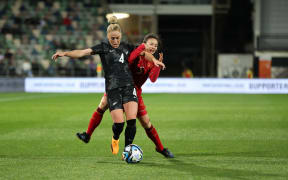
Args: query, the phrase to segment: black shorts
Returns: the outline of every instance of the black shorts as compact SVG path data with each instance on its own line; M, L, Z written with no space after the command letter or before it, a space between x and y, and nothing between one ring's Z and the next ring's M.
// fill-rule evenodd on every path
M123 87L117 88L110 90L106 91L107 95L108 104L110 112L111 111L117 109L124 109L123 106L123 104L133 101L138 103L138 97L137 99L136 89L132 86L127 86Z

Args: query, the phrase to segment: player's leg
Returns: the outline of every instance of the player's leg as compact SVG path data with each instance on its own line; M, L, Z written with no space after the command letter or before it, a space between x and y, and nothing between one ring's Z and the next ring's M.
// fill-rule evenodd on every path
M89 123L88 128L86 132L87 134L91 136L94 131L98 126L101 122L102 119L105 112L108 108L107 96L108 95L104 94L98 106L97 110L93 113Z
M168 158L172 158L175 156L166 148L164 148L160 139L157 131L153 125L151 123L150 119L146 110L146 106L145 105L142 97L141 94L138 93L138 112L137 116L143 128L144 128L147 135L155 145L156 147L156 151Z
M142 126L145 130L146 134L151 140L155 145L156 146L156 150L158 151L162 151L164 148L160 139L158 133L152 124L151 123L148 115L146 112L146 114L139 117L138 115L138 118Z
M125 131L125 147L130 144L132 144L136 134L136 121L137 107L137 103L132 101L133 102L129 102L123 105L124 106L127 122L126 121L127 125Z
M113 134L112 138L111 147L112 154L118 154L119 150L119 138L121 133L122 133L124 125L123 109L115 109L110 112L112 120L113 120L113 124L112 128Z
M97 109L92 115L92 117L90 119L88 126L87 131L82 133L78 133L76 134L79 139L86 143L88 143L94 131L98 126L100 124L104 114L108 107L107 97L105 93L102 97Z
M118 88L114 90L110 91L107 92L107 96L108 104L111 116L111 117L113 121L112 129L113 133L111 145L111 148L112 154L118 154L119 150L119 138L121 133L122 133L124 125L123 108L121 95Z
M150 121L150 119L146 110L146 107L143 100L141 93L137 93L138 97L138 111L137 116L143 128L144 128L147 135L155 145L157 151L162 151L164 148L162 144L158 134L156 130L153 126Z
M125 131L125 147L130 144L132 144L135 137L136 131L136 119L138 108L138 101L136 91L137 90L133 87L128 87L123 90L123 105L125 112L126 116L127 124Z
M139 119L142 126L144 128L147 135L155 145L156 147L156 151L160 153L166 157L167 158L174 158L174 156L172 152L167 149L169 148L164 148L161 141L157 131L153 125L151 124L150 119L148 115L149 114L144 115L139 117L138 115L138 119Z

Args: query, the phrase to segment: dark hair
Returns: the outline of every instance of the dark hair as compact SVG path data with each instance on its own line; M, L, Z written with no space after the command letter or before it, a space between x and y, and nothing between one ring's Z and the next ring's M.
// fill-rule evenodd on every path
M149 40L147 39L151 39L152 38L157 40L158 42L158 50L157 51L161 52L162 50L162 44L161 40L158 35L152 33L148 33L150 34L145 35L143 41L145 43Z
M152 33L148 33L150 34L145 35L143 41L145 44L148 40L148 39L152 38L157 40L159 44L160 39L159 39L158 35Z

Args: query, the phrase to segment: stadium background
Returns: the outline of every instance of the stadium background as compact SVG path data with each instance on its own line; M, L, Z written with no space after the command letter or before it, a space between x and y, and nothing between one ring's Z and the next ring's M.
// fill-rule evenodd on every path
M269 0L262 1L252 0L236 1L224 0L220 1L202 0L175 0L143 1L139 0L83 1L54 1L50 0L42 1L26 0L28 1L2 0L0 14L1 18L0 25L1 32L0 43L0 77L44 77L64 76L89 77L97 76L97 66L98 68L98 76L102 76L100 60L97 56L83 58L79 61L65 59L56 63L51 62L51 55L58 50L64 50L81 49L93 46L106 36L105 31L107 25L106 14L113 12L129 13L130 17L119 20L125 35L124 39L136 44L141 42L143 36L149 32L159 33L163 41L163 49L168 69L160 74L164 77L181 77L185 68L191 69L194 77L217 77L218 59L220 54L252 55L253 66L249 67L254 77L259 77L259 57L264 54L273 57L272 64L272 69L279 68L269 77L282 78L287 77L287 22L285 22L287 1L278 1L272 4ZM237 72L225 77L248 77L247 73ZM280 68L284 69L282 73L276 73Z
M288 35L288 1L284 0L85 0L81 1L49 0L0 0L0 93L0 109L0 179L234 179L287 179L288 137L288 102L288 70ZM159 33L163 41L164 61L167 67L155 84L147 82L143 96L152 122L157 129L164 146L169 148L177 158L173 160L165 159L154 151L154 145L149 141L138 121L135 141L144 151L144 160L135 166L128 166L120 160L120 156L111 156L110 148L111 134L111 119L109 113L105 114L102 123L93 135L91 142L86 145L76 139L75 133L86 129L90 116L97 106L104 90L104 79L100 61L98 56L85 57L79 60L65 58L53 63L51 57L55 51L88 48L101 41L106 35L106 14L112 12L129 13L129 18L119 20L124 32L124 39L136 44L140 43L144 35L149 32Z
M106 35L105 30L107 26L107 13L126 13L127 17L119 20L124 32L124 40L136 44L141 43L143 36L149 32L158 33L162 39L163 43L162 49L165 55L165 63L168 68L161 72L160 77L211 78L259 78L264 79L287 78L288 74L287 61L287 33L288 26L286 21L287 13L287 2L280 0L276 2L255 0L235 1L225 0L221 1L213 0L178 0L140 1L118 0L86 1L82 2L76 1L35 1L6 0L1 1L0 22L1 33L0 42L0 83L1 91L24 91L29 77L103 77L103 71L99 56L90 56L84 57L79 60L64 58L56 62L51 61L51 55L57 51L63 51L88 48L100 42ZM263 81L257 81L258 85L247 85L251 82L246 80L246 84L238 84L246 89L255 86L262 87L261 91L274 93L278 92L287 93L287 81ZM215 87L234 87L229 82L208 85ZM46 86L50 79L45 79L47 83L41 86ZM208 82L218 82L217 79Z

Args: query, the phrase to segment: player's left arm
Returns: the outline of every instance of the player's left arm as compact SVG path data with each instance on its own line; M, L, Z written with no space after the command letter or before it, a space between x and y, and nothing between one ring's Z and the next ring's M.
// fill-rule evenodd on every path
M151 61L153 62L156 67L160 67L159 66L164 70L165 68L165 64L162 62L157 60L152 54L148 52L143 52L146 54L144 55L146 60Z
M156 82L156 81L159 76L161 68L156 66L154 66L151 70L149 74L149 78L153 83ZM163 62L163 53L159 53L159 61L162 62Z
M142 50L145 46L145 44L141 44L140 46L142 46L141 48L142 51L138 50L138 52L136 52L132 57L130 54L128 61L131 65L131 61L134 59L132 58L137 58L140 54L142 57L143 55L146 60L151 61L153 62L155 66L159 67L159 66L163 69L165 69L165 64L157 60L151 53L147 52L146 52ZM130 44L127 44L128 48L128 50L129 48L131 53L135 48L136 47ZM135 57L135 55L139 55L138 56Z

